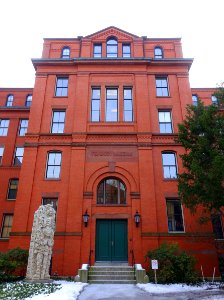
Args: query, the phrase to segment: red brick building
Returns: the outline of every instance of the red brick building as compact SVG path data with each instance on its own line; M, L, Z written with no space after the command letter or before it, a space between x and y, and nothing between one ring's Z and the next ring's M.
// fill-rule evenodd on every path
M197 96L208 104L212 104L213 89L191 89L189 83L189 70L193 60L183 58L180 38L162 39L139 37L114 27L110 27L88 36L68 39L44 39L42 59L32 59L37 74L34 89L0 89L0 155L1 159L0 174L0 212L1 228L0 251L19 246L28 249L34 213L41 204L52 203L57 210L55 241L52 262L52 271L62 275L75 275L82 263L101 261L128 261L131 265L134 257L136 263L144 263L144 256L148 250L158 247L163 242L178 242L180 246L198 258L198 266L203 265L205 275L210 277L217 263L217 253L211 224L201 225L179 201L177 187L177 173L183 171L179 155L184 151L174 140L177 129L177 124L183 121L186 105L197 101ZM88 224L84 223L83 216L86 212L89 216ZM223 239L222 227L219 227L219 239ZM140 214L140 223L136 223L135 216Z

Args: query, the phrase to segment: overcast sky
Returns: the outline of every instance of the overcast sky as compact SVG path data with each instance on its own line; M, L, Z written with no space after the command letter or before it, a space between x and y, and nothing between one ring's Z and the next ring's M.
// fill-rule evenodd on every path
M157 37L182 37L183 53L185 58L195 58L190 73L190 79L191 87L214 87L224 80L224 22L223 18L224 0L116 0L16 0L0 0L0 35L1 39L0 50L0 87L33 87L35 74L30 58L40 58L42 53L43 37L51 38L58 37L64 38L69 37L85 36L112 25L139 36Z

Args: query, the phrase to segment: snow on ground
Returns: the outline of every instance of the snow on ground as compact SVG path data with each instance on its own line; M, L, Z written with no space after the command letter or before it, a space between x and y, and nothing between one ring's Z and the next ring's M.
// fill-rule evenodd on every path
M83 289L87 284L78 282L59 281L55 281L52 283L61 284L62 286L63 287L59 290L55 291L55 292L48 295L41 294L34 296L30 298L26 298L25 300L69 300L75 300Z
M159 284L149 283L147 284L137 284L138 287L150 293L157 293L155 294L162 293L170 293L194 291L201 291L211 289L209 290L213 289L211 285L206 283L199 286L192 286L184 284Z

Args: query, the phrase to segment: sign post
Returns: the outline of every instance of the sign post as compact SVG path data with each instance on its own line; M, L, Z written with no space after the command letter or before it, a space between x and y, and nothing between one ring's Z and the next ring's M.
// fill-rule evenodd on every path
M154 271L155 279L155 283L157 284L156 270L158 269L158 260L151 260L151 266Z

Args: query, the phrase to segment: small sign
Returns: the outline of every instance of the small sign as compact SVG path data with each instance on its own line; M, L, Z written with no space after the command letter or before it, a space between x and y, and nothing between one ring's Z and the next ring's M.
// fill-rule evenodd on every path
M157 270L158 268L158 260L151 260L151 265L152 269Z

